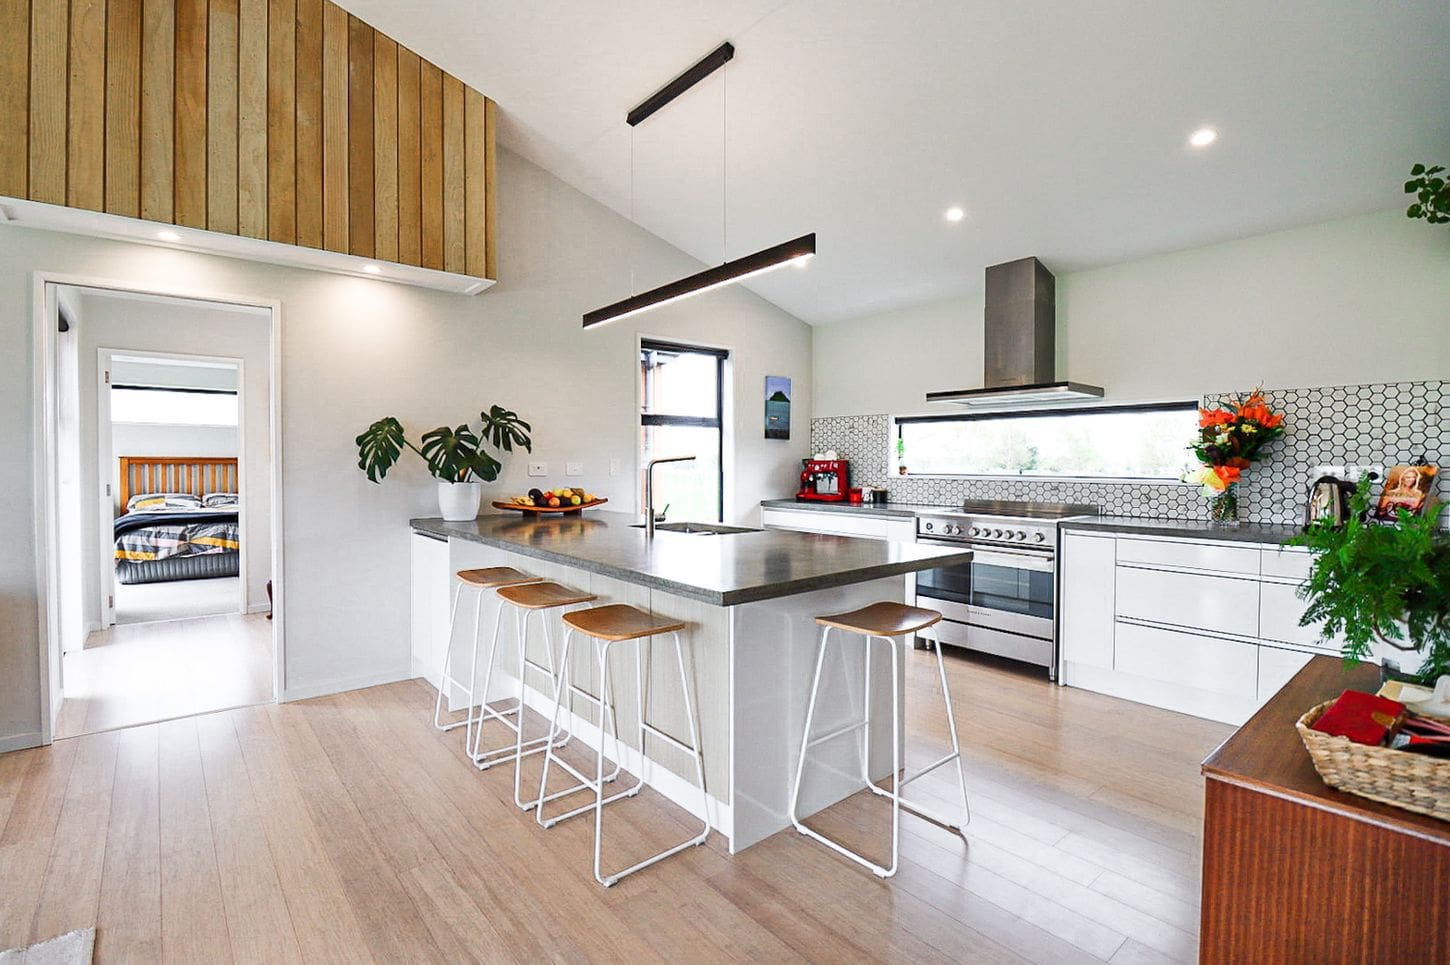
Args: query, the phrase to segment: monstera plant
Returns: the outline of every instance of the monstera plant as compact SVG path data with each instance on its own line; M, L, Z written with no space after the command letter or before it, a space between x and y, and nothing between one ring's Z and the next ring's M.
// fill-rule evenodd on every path
M480 428L476 431L468 422L454 427L440 426L422 434L417 445L409 440L400 420L390 416L376 421L355 438L359 455L358 465L375 484L382 481L406 448L417 454L424 462L430 474L439 480L440 509L445 520L457 521L473 519L477 514L481 497L481 483L495 481L502 467L501 462L487 451L486 445L502 453L511 453L516 446L531 452L531 426L510 409L495 405L480 414Z

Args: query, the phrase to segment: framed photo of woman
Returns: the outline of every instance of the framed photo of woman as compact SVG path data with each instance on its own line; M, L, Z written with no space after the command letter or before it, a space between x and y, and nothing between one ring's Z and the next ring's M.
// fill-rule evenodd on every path
M1374 512L1375 519L1392 522L1401 508L1415 515L1421 513L1427 504L1438 470L1435 465L1397 465L1390 469Z

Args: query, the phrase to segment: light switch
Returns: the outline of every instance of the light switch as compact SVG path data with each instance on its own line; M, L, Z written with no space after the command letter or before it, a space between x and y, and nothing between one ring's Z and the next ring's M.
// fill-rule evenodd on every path
M527 469L529 477L543 477L548 475L548 466L546 462L529 462Z
M584 471L582 462L566 462L565 476L582 476Z

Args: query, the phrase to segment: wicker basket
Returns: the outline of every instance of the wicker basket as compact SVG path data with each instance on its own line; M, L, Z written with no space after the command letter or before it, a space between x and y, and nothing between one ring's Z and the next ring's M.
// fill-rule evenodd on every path
M1450 760L1353 742L1345 738L1321 733L1309 728L1333 701L1318 704L1298 719L1296 727L1317 771L1326 784L1339 790L1450 822Z

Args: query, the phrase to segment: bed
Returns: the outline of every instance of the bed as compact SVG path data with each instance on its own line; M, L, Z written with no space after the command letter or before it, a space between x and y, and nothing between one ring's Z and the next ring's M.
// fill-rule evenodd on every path
M239 495L236 458L120 456L119 461L119 506L122 510L114 525L116 579L123 584L133 584L237 576L240 569Z

